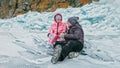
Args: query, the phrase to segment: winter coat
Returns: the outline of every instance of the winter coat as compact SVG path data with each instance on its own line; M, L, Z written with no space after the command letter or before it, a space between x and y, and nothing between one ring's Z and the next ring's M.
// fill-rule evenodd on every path
M65 23L60 22L62 23L56 23L56 22L52 24L48 33L49 34L53 34L55 36L53 38L49 38L49 41L52 45L55 41L61 41L62 40L59 36L61 33L66 32L66 27Z
M66 41L72 40L76 40L82 42L80 43L84 44L84 33L82 28L80 24L75 20L72 19L74 18L69 18L68 20L72 25L67 32L67 33L64 37Z

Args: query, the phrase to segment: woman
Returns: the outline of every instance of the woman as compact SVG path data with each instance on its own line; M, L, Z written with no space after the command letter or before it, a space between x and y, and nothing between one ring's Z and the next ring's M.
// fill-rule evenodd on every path
M48 34L50 44L52 44L53 45L56 41L60 41L63 40L59 37L61 33L65 32L66 30L66 26L62 21L62 15L59 13L57 13L54 17L54 21L55 21L51 26L49 31Z
M77 20L80 18L77 17L71 17L70 19L69 17L67 24L68 30L66 34L64 33L63 32L60 36L60 38L64 38L66 40L63 42L58 41L54 44L55 52L51 60L51 62L55 64L56 63L59 61L63 61L66 57L67 56L68 56L72 53L78 52L76 53L78 53L83 49L84 41L84 34L83 30L81 26L78 22Z

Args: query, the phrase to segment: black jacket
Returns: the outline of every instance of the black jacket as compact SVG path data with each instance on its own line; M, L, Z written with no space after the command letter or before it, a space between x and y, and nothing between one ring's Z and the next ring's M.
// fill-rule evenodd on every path
M80 43L84 44L84 33L82 28L80 24L77 22L75 25L71 26L67 32L67 33L64 37L66 41L72 40L76 40L82 42Z

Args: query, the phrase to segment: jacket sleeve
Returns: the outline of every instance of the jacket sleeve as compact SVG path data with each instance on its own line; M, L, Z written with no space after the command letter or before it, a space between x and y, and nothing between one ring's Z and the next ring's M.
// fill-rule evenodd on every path
M72 34L67 34L63 37L66 39L73 40L79 40L81 35L83 34L81 33L80 29L78 29Z
M51 25L47 35L48 38L49 36L49 35L54 33L53 25Z
M49 30L48 33L49 34L53 34L54 32L53 25L51 25Z
M60 34L64 32L66 32L66 25L64 23L60 29L62 30L59 31L59 35Z

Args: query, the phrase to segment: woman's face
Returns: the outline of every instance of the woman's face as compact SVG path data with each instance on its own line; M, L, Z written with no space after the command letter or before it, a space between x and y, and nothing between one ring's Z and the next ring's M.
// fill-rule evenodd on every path
M56 19L56 23L59 23L63 20L60 19Z

